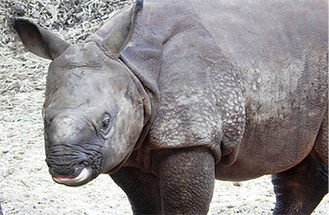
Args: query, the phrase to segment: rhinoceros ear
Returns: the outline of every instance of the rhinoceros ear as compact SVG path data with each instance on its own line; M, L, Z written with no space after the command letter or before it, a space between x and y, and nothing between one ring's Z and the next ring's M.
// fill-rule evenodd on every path
M135 24L136 17L138 12L143 9L143 0L137 0L135 4L131 10L120 20L106 38L99 43L99 45L103 47L107 52L106 52L110 57L115 59L119 58L120 54L120 53L125 47L131 38Z
M14 26L20 37L25 47L33 53L41 57L54 60L58 56L71 45L54 34L25 19L20 19L15 19Z

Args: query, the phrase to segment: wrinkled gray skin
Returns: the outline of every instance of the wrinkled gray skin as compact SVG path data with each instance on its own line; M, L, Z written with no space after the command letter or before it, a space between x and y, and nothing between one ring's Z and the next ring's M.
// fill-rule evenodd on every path
M50 65L48 74L44 108L46 159L51 174L56 182L72 186L84 185L101 173L109 173L114 180L127 194L135 214L206 214L211 200L215 178L225 180L245 180L272 173L277 200L274 214L310 214L328 191L328 43L327 2L319 0L283 1L240 0L204 1L159 1L151 0L145 2L141 11L141 2L119 11L93 35L83 43L70 45L53 34L25 20L17 19L15 26L25 46L37 55L53 60Z

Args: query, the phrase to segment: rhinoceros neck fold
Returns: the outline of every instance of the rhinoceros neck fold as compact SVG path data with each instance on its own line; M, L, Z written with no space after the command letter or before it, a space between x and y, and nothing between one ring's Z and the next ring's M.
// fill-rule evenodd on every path
M135 85L138 90L143 101L144 117L144 127L142 132L136 144L135 149L138 149L144 141L148 132L149 132L150 126L154 120L156 107L157 100L152 96L153 94L149 92L148 88L146 88L139 78L128 68L127 70L135 84Z

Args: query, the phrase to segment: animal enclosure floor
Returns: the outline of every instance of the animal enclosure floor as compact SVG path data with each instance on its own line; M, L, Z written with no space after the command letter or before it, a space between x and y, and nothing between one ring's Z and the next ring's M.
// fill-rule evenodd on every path
M14 33L9 27L9 19L14 15L24 15L49 29L69 42L78 42L96 29L108 17L110 12L109 1L94 0L90 1L83 1L78 5L70 5L70 1L40 0L18 1L0 0L2 6L0 10L0 122L0 195L2 210L5 215L24 215L28 214L39 215L73 215L132 214L129 203L123 191L106 175L102 175L88 184L80 187L68 187L54 183L48 172L45 159L43 136L42 108L44 96L46 71L50 61L39 58L25 50ZM209 214L271 214L274 207L275 199L269 175L257 179L238 183L217 181ZM329 208L329 196L327 195L313 214L328 214ZM114 1L113 8L119 8L127 2Z

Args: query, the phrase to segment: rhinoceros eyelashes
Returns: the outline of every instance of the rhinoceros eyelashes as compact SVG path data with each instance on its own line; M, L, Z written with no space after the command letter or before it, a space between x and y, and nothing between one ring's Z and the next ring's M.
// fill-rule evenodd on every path
M103 135L104 135L108 134L111 129L111 125L110 127L112 121L110 115L108 114L104 114L103 119L100 126L100 130Z

